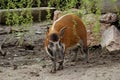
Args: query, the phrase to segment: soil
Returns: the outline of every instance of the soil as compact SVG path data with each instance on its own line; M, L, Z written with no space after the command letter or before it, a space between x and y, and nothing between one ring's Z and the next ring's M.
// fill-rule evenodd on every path
M34 38L34 47L32 48L31 49L28 45L25 49L24 45L23 47L21 47L17 45L10 45L4 46L3 50L7 53L5 57L1 56L0 57L0 80L120 80L120 51L108 52L107 50L101 49L102 48L98 45L93 46L89 47L89 63L84 63L84 56L83 54L79 54L78 56L78 60L75 64L70 61L71 57L74 54L66 54L65 59L64 65L64 69L56 72L55 74L49 73L49 72L51 68L51 62L47 55L46 54L43 47L43 42L45 34L46 29L45 26L41 26L40 24L37 24L33 25L33 27L36 32L37 30L37 34L35 34L36 38ZM3 40L6 36L6 34L2 34L4 35L0 35L0 42L1 44ZM5 26L0 26L3 27Z

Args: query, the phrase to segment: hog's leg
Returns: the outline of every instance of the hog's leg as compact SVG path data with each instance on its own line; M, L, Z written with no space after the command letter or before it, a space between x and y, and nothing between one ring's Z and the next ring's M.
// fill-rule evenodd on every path
M56 71L56 63L55 59L51 59L52 61L52 67L50 72L53 73L57 72Z
M85 63L88 63L88 48L86 48L85 50L84 48L85 58Z

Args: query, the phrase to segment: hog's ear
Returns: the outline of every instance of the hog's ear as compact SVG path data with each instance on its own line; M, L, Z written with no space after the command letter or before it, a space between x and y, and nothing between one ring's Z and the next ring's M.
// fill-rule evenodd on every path
M60 37L62 38L64 34L66 27L64 27L60 29Z
M47 25L46 30L46 36L49 32L49 27Z
M47 25L47 33L49 31L49 27Z

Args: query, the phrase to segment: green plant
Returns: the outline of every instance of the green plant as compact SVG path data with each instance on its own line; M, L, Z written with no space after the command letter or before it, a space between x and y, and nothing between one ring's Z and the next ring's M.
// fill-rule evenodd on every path
M12 33L16 35L18 39L19 43L19 45L23 45L22 44L24 40L24 35L27 33L23 30L28 29L32 26L31 23L32 25L32 20L33 16L32 18L32 13L31 9L33 0L19 0L21 1L16 0L12 1L13 0L8 0L7 7L6 5L7 11L5 15L6 15L6 24L10 26L10 25L14 26L12 27L19 30L17 32L13 31ZM18 12L16 9L20 8Z
M0 9L6 9L8 10L6 14L6 24L9 25L13 25L15 29L16 28L20 28L18 29L23 30L27 28L29 28L27 29L31 28L33 20L31 19L33 19L32 15L31 8L35 6L35 7L39 7L44 6L44 4L49 7L55 7L57 10L66 11L69 13L69 9L74 8L79 8L79 12L77 14L79 15L80 13L80 16L85 16L86 14L93 13L99 16L100 14L101 16L101 9L100 11L101 4L103 0L0 0ZM99 32L100 26L99 21L98 19L100 18L95 18L97 19L96 21L98 22L85 21L84 19L85 24L94 24L94 26L95 26L93 30L95 34L95 35ZM21 32L15 33L17 32L12 32L18 35L20 40L24 38L22 38L26 33L19 31ZM17 11L14 12L10 12L10 9L14 9L15 10L19 8L21 8L21 12L17 12ZM50 15L50 11L48 8L48 11L47 20L50 21L51 13ZM39 11L39 15L38 15L40 23L41 21L41 11ZM116 2L118 0L111 0L112 2ZM116 6L115 8L116 12L118 10ZM21 43L19 44L22 44L22 40ZM81 18L83 19L85 17Z

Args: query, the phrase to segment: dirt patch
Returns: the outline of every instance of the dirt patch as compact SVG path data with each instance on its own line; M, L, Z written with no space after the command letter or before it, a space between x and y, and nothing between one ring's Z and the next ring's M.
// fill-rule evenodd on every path
M111 52L101 49L101 47L97 45L98 46L93 46L89 48L89 63L85 64L84 61L84 56L83 54L79 54L77 63L74 65L70 62L71 56L74 54L66 54L64 66L64 69L60 71L56 71L58 72L54 74L49 73L49 71L51 67L51 62L50 60L45 53L43 46L43 41L46 27L45 29L43 26L41 28L39 24L35 24L34 26L33 24L34 29L41 32L39 35L37 33L34 43L35 45L33 49L25 49L24 47L20 47L13 45L5 47L4 50L5 52L6 50L7 54L5 57L0 56L0 80L120 80L120 51ZM2 41L6 35L4 34L5 35L0 35L0 42L2 42Z

